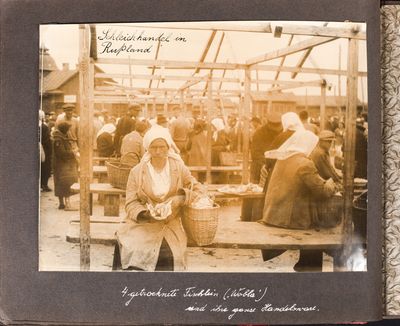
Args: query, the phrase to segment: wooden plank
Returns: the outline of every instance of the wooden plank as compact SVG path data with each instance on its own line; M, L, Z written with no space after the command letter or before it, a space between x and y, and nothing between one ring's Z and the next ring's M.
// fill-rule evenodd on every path
M274 27L276 28L281 27L281 34L301 35L318 36L326 37L345 38L355 39L362 40L366 40L366 33L359 30L358 26L354 26L350 28L342 28L322 26L293 25L284 25Z
M265 226L256 222L231 221L225 223L220 219L214 243L206 247L213 248L255 249L285 249L289 250L304 249L338 249L342 247L341 229L339 228L316 231L314 230L294 230ZM92 223L93 235L93 243L100 244L111 245L115 244L115 233L120 225L115 223ZM79 238L77 235L77 225L73 223L69 225L66 237L67 241L75 243L79 242Z
M357 73L358 67L358 41L355 39L349 39L348 44L348 56L347 65L348 69L347 86L347 92L346 90L347 99L345 123L344 151L343 187L344 185L344 219L343 226L344 260L348 257L350 253L352 240L352 219L353 197L354 182L355 156L356 126L358 91L357 93L358 81Z
M104 216L119 216L120 204L120 195L118 194L114 195L108 194L104 196Z
M252 58L247 60L245 64L253 65L258 63L275 59L302 51L312 47L324 44L332 41L338 38L317 37L313 37L304 41L301 41L285 48L270 52L263 55Z
M158 58L161 42L159 41L158 41L157 47L155 55L155 60L159 59ZM152 68L151 75L154 75L156 68L156 66L153 66ZM148 88L151 89L152 83L153 80L151 80L150 79ZM150 92L149 90L148 95Z
M79 90L80 110L79 133L80 167L80 180L81 184L80 193L80 270L85 271L90 270L90 192L89 187L92 173L90 163L90 154L92 150L91 143L91 137L93 109L92 103L89 99L89 84L94 81L89 79L89 67L90 63L89 58L89 27L86 25L79 25L79 43L80 47L79 60Z

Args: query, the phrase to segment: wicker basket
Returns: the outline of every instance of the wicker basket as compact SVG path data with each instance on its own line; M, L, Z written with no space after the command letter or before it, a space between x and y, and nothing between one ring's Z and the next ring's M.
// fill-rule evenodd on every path
M187 234L189 243L194 242L198 246L203 246L211 244L213 241L217 230L218 222L218 218L219 206L215 204L213 208L199 209L193 208L188 206L184 207L184 211L182 221L183 226Z
M110 161L106 161L108 180L110 184L114 187L122 189L126 189L126 187L129 175L131 168L131 166L121 163L117 160L108 160Z

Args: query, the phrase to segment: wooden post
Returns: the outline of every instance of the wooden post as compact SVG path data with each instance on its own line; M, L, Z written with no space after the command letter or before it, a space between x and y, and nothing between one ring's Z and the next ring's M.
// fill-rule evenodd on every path
M344 210L343 233L343 261L345 262L351 253L352 233L352 218L353 196L354 181L355 159L356 122L357 112L357 91L358 83L357 79L358 65L358 41L355 39L349 39L348 44L348 62L347 91L346 90L347 102L346 113L344 147L344 166L343 175L344 197Z
M321 85L321 94L320 113L320 129L321 131L325 129L326 121L326 81L324 81Z
M209 185L211 182L211 169L212 157L211 153L212 147L212 128L211 124L212 116L212 112L214 112L212 94L212 82L210 77L207 90L208 97L207 102L207 140L206 149L207 147L206 156L206 168L207 166L206 175L206 180Z
M144 118L147 119L148 119L148 101L149 100L145 99L145 103L144 114Z
M80 268L83 272L90 270L90 184L92 171L90 164L91 142L91 134L93 113L92 102L90 98L90 85L94 81L89 79L89 67L90 63L89 56L89 29L88 25L80 25L79 30L80 53L79 56L79 74L80 96L80 116L79 137L80 141L79 145L80 155Z
M243 112L244 110L243 119L243 166L242 183L247 184L249 181L249 122L249 118L251 110L251 76L250 71L247 67L245 70L244 94L244 98L243 105L244 103Z
M157 116L156 100L156 99L154 96L152 103L152 118Z
M165 92L164 97L164 114L167 118L168 114L168 103L167 92Z

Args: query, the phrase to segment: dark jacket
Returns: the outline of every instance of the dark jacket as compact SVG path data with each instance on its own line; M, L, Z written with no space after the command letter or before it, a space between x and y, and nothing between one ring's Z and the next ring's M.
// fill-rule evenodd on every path
M96 140L97 142L97 147L98 153L100 157L110 157L114 152L114 147L113 138L111 134L106 132L104 132L98 136Z
M339 175L336 172L330 162L330 160L329 153L325 151L325 150L318 146L317 146L312 153L311 152L310 158L314 163L317 169L319 174L323 179L327 180L331 178L337 183L340 179Z
M70 187L73 183L77 182L78 178L78 174L77 163L74 152L73 153L71 142L69 138L59 130L56 130L53 135L54 141L54 156L53 163L55 191L55 196L67 197L71 195Z
M114 140L114 147L117 154L120 154L120 150L122 142L123 137L132 131L135 130L135 122L134 118L131 118L131 117L127 115L121 118L120 118L116 127L116 130Z

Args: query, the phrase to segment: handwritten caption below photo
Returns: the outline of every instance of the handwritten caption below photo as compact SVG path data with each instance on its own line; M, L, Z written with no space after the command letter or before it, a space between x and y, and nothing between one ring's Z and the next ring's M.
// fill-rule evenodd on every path
M184 298L183 311L191 313L215 313L226 314L227 319L231 320L236 316L240 314L250 314L258 312L267 313L288 313L286 312L310 313L319 311L318 306L302 306L295 303L290 303L282 305L274 305L268 301L268 287L265 287L256 289L243 287L237 288L227 288L221 291L216 289L192 287L167 289L162 287L155 289L142 288L133 290L125 286L121 292L123 300L123 304L127 307L135 304L135 299L144 298L174 299L179 298ZM211 305L209 301L214 301ZM214 299L217 299L217 304ZM207 300L212 298L213 300Z

